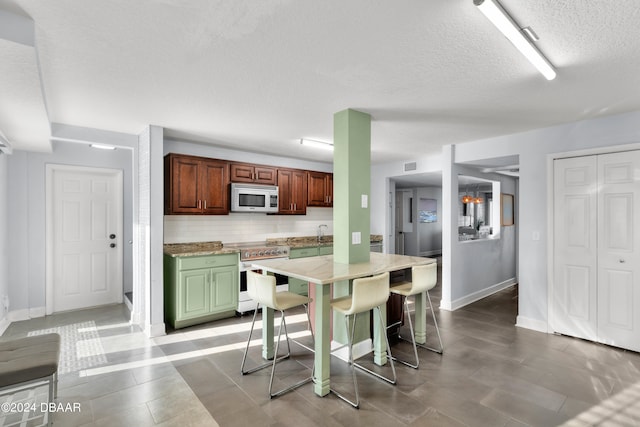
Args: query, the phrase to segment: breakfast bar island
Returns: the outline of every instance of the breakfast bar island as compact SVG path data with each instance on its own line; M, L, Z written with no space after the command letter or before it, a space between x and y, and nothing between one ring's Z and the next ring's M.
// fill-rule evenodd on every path
M334 255L329 255L310 258L263 260L252 262L252 268L283 275L307 281L310 287L315 286L314 302L315 306L315 354L314 358L315 372L315 381L314 390L317 395L324 396L328 394L330 389L330 356L331 346L330 337L331 313L330 306L331 284L393 271L402 270L415 266L436 263L435 259L411 256L378 253L372 252L368 262L350 264L334 262ZM263 308L263 357L268 359L274 357L273 309ZM416 318L415 333L417 342L422 343L426 342L426 294L418 294L416 298ZM374 339L375 352L378 356L385 353L384 339ZM386 363L386 358L375 362Z

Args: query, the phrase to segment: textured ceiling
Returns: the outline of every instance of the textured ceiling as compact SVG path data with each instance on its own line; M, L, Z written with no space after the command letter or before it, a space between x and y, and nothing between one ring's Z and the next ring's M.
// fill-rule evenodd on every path
M24 53L1 42L0 127L16 149L34 149L23 136L23 111L12 107L24 103L48 112L49 122L138 134L147 123L164 127L166 136L300 158L331 161L331 154L299 146L299 137L332 140L333 113L350 107L372 114L372 161L408 160L438 150L445 144L464 142L582 119L640 109L640 4L635 0L583 0L574 2L503 0L502 4L520 25L532 27L540 37L537 46L557 68L558 78L547 82L488 21L469 0L410 0L398 2L374 0L326 1L272 0L102 0L0 0L0 8L30 17L35 22L36 44L44 97L31 96L41 88L31 79L24 79Z

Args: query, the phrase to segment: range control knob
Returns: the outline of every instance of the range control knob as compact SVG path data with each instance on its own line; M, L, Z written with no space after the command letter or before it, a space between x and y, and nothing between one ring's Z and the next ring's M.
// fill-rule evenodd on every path
M248 251L246 252L245 252L244 256L245 258L249 258L250 254Z

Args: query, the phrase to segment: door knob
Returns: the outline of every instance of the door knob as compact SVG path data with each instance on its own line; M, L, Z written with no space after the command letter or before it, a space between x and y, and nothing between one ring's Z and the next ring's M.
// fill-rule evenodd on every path
M115 239L116 237L116 235L114 234L110 234L109 237L111 239Z
M111 243L110 246L111 248L115 248L116 246L116 244L115 243Z

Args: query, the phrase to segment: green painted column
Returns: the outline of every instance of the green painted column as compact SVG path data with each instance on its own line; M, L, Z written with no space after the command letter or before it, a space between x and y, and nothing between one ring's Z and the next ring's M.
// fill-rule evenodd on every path
M369 261L370 249L370 210L369 206L371 161L371 115L354 110L348 109L334 114L334 167L333 171L334 187L333 219L334 261L349 264ZM358 239L358 234L360 243L353 243L353 238Z
M334 205L333 209L334 243L334 262L351 264L368 262L370 257L370 206L369 202L370 192L371 162L371 118L369 114L349 109L334 114ZM354 340L354 344L370 338L369 327L369 313L363 313L358 316ZM334 326L333 337L335 341L345 344L347 340L345 322L341 315L334 313ZM350 283L345 281L334 283L333 294L334 298L350 294ZM376 334L375 342L376 352L376 363L383 365L386 361L384 344L380 342L380 335Z

